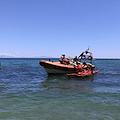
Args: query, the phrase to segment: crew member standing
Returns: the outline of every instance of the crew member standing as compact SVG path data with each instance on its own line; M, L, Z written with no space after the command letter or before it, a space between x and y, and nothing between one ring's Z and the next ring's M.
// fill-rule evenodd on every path
M59 60L61 64L63 64L65 59L65 54L62 54L62 55Z

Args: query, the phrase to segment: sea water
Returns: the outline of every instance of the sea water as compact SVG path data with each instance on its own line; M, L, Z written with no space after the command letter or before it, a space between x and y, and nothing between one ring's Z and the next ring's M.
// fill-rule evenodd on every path
M41 59L17 59L0 59L1 64L0 77L0 120L120 120L120 60L104 59L98 59L92 62L96 65L96 69L101 69L98 73L93 76L88 77L84 78L68 78L66 74L62 75L48 75L43 67L38 64ZM56 61L59 59L50 59Z

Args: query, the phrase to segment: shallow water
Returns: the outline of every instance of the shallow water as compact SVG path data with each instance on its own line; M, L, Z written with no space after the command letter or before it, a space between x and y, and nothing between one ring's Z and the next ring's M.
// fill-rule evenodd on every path
M120 118L120 60L96 60L92 62L95 64L96 68L100 69L99 73L98 73L93 76L85 78L69 78L65 75L50 75L49 77L44 68L39 65L40 59L0 59L2 69L0 71L0 120L119 120ZM55 61L59 59L52 60Z

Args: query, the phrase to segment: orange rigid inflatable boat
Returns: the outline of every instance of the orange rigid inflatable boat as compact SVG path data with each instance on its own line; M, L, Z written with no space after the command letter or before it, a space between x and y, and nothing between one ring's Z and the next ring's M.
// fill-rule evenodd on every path
M69 65L61 64L58 60L58 62L47 61L45 60L41 60L39 63L40 65L44 67L47 73L54 73L52 74L57 73L75 73L76 71L75 66L70 64ZM93 70L95 68L94 64L93 66L92 64Z
M65 58L65 54L62 55L58 62L52 61L41 60L39 63L40 65L44 67L47 73L49 74L53 73L51 74L58 73L76 73L76 67L78 67L78 64L81 64L82 69L88 69L90 66L91 70L94 70L95 68L95 66L91 64L93 59L92 53L88 51L90 49L88 49L84 52L82 52L82 53L79 57L75 56L76 57L72 59L70 58ZM90 60L90 63L86 63L81 61L84 60L87 59L89 62ZM71 75L72 77L72 74L68 75L70 76Z

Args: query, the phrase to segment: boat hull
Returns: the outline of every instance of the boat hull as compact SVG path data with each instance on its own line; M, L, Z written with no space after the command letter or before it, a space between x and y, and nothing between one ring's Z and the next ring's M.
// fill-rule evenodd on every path
M92 71L84 70L85 71L78 73L74 73L68 74L67 73L68 77L74 76L72 77L86 77L94 74L99 72L99 70Z
M59 73L63 73L61 74L66 73L71 73L75 72L75 69L73 65L66 65L62 64L59 62L54 62L42 60L39 62L40 65L44 67L47 73L53 74L57 73L55 74Z

